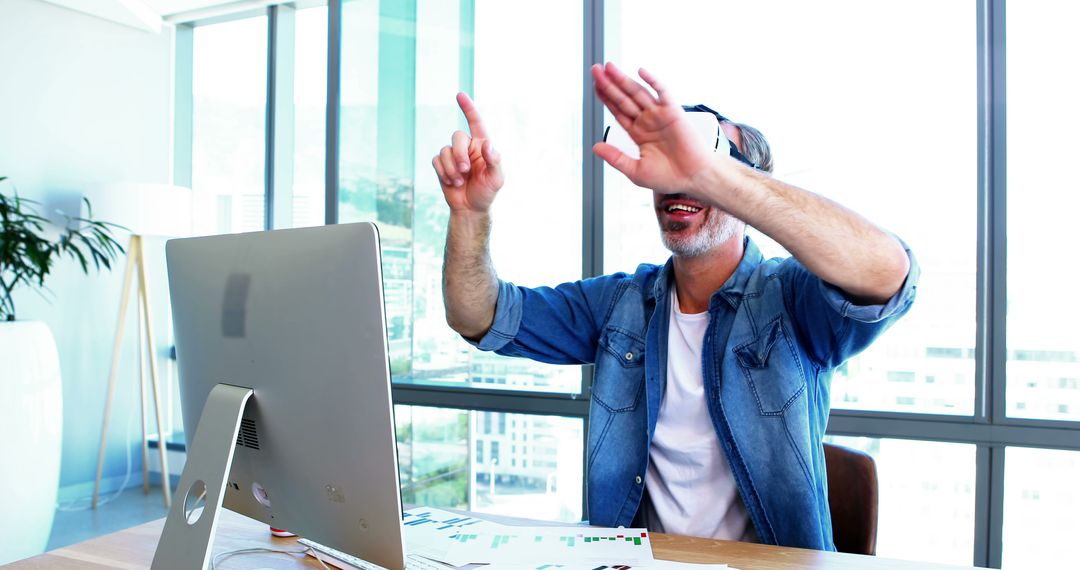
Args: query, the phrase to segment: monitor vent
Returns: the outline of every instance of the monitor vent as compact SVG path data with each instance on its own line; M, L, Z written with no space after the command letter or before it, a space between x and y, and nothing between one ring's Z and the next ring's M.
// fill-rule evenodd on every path
M237 436L237 445L257 450L260 449L259 444L255 421L248 419L242 419L240 429Z

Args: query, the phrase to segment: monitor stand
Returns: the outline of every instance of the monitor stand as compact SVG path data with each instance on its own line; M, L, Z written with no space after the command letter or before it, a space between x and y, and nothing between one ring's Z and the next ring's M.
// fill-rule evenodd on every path
M207 569L210 560L213 538L224 498L226 481L230 471L244 408L254 390L225 384L217 384L209 394L201 415L178 486L176 496L170 508L151 566L151 570L166 570ZM206 507L198 509L204 497Z

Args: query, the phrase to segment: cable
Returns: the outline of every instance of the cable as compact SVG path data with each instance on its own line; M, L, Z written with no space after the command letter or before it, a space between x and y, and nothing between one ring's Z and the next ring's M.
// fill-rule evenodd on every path
M319 554L316 550L309 547L306 552L310 552L312 556L316 559L325 570L332 570L322 559Z
M214 556L211 560L211 570L216 570L216 563L221 559L241 554L266 553L293 555L307 555L309 551L313 553L316 559L322 566L325 570L331 570L322 560L314 550L307 548L300 550L284 550L261 547L253 548L239 549L220 553Z

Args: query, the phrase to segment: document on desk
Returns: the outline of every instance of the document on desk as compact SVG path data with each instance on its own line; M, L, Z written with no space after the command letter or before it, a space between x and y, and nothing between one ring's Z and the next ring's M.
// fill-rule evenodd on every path
M421 507L408 510L403 515L404 538L407 552L438 561L451 563L447 559L455 538L462 532L497 532L508 527L504 525L438 509ZM455 567L463 565L450 563Z
M479 567L485 570L628 570L636 568L652 570L737 570L722 564L706 564L686 563L654 559L646 529L612 529L581 526L515 526L496 523L435 508L415 508L404 513L403 522L407 552L459 568Z
M497 531L463 530L450 540L450 545L440 560L455 566L475 563L520 565L522 561L536 562L535 568L543 564L578 563L591 564L590 568L597 568L599 564L620 565L645 565L653 561L648 532L643 529L614 529L583 527L531 527L505 526Z
M520 566L523 561L530 561L527 567L537 568L545 564L584 564L591 570L603 564L637 565L651 562L653 558L647 530L643 529L612 529L581 526L514 526L495 523L434 508L415 508L404 513L403 522L407 552L455 566L471 564L508 565Z

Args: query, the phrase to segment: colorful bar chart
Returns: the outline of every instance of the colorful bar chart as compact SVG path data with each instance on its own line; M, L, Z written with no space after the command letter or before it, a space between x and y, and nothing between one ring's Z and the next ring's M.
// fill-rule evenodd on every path
M407 552L454 566L473 564L490 564L492 568L522 570L627 570L654 563L648 532L643 529L616 529L579 526L514 526L495 523L435 508L424 507L407 511L402 518Z
M452 545L447 551L446 561L456 565L472 563L512 563L529 560L553 564L562 562L595 563L634 565L653 560L647 531L640 530L608 529L581 527L513 527L503 526L496 532L462 532L452 538Z
M454 530L486 522L475 518L464 516L455 515L446 511L430 510L419 511L415 509L410 511L405 512L403 516L403 525L407 527L415 527L427 525L441 531L448 530Z
M407 552L435 560L442 560L447 557L449 549L464 532L469 532L474 536L479 532L497 533L503 525L439 509L426 507L411 509L403 514L402 521Z

